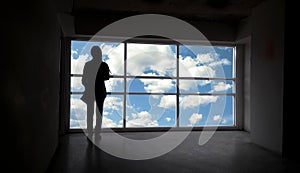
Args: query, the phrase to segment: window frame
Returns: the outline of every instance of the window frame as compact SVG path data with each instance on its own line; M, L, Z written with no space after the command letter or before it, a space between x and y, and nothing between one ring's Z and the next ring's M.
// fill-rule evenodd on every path
M214 78L192 77L179 77L179 47L181 44L168 39L156 38L136 38L121 42L124 44L124 75L112 76L112 78L123 78L124 82L124 92L108 92L108 95L123 95L123 127L110 128L119 132L142 131L166 131L172 129L180 131L190 130L190 127L183 126L179 126L179 97L183 95L210 95L233 96L233 106L234 126L193 126L192 130L214 129L221 130L241 130L243 127L243 104L242 89L243 83L241 79L242 74L243 50L243 46L233 42L209 42L213 46L221 46L234 47L235 49L233 73L235 74L235 78ZM126 127L126 99L129 94L140 95L148 95L152 94L167 95L176 95L176 116L175 114L176 121L174 127ZM176 45L176 76L171 77L153 76L127 76L127 43L154 44ZM82 92L71 92L71 77L80 77L83 75L75 74L71 74L71 41L89 41L92 37L78 37L74 38L65 38L63 46L65 50L63 54L62 63L63 68L62 73L62 79L65 84L61 89L67 93L62 95L64 102L61 106L64 107L64 112L65 116L60 120L64 122L65 131L70 132L82 132L82 129L70 129L70 98L72 94L79 94ZM178 85L181 79L190 80L229 80L235 82L234 89L235 92L230 94L226 93L223 94L194 93L180 93ZM175 93L163 93L131 92L127 92L127 79L133 79L131 78L170 79L176 80L176 89ZM117 42L122 43L118 40L123 40L123 38L117 37L108 37L106 38L99 38L98 42ZM183 40L184 44L185 45L206 46L207 42L189 40L191 41ZM107 128L103 128L103 132L105 132Z

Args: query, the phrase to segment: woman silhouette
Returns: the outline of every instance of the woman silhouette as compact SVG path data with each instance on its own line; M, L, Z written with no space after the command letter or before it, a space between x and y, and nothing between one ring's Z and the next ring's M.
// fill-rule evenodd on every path
M101 64L99 68L98 69L95 81L95 94L97 106L100 113L100 115L96 120L95 134L97 134L96 137L100 137L100 133L102 121L103 107L104 101L106 97L107 93L106 91L105 80L109 80L110 76L110 72L108 64L105 62L101 62Z
M102 52L99 46L93 46L91 49L92 60L86 62L83 71L82 84L84 85L85 89L85 90L81 99L86 103L87 107L87 134L89 139L91 139L93 131L93 116L95 109L95 84L97 72L101 63L102 63ZM95 131L101 129L102 120L103 102L102 105L101 112L96 106L96 127ZM104 103L104 98L103 101Z

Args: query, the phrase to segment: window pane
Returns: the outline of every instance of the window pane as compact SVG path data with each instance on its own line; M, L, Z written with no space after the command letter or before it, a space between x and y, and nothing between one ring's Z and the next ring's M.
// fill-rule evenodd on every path
M183 93L206 93L225 94L229 94L234 93L234 84L233 80L180 80L179 83L180 92Z
M215 77L224 78L232 78L235 76L233 68L234 68L234 47L208 46L179 46L179 75L182 77L206 77L211 78Z
M110 78L109 80L105 81L105 85L106 85L107 92L123 92L124 90L124 79L114 78ZM82 77L71 77L71 92L84 92L85 88L82 84Z
M172 95L159 96L157 95L128 95L127 98L126 127L166 127L175 126L176 118L175 113L176 111L175 106L176 100L176 96Z
M82 92L86 89L85 88L82 84L82 77L71 77L71 92Z
M102 61L107 62L113 75L123 75L124 73L124 44L122 43L109 43L99 42L77 41L72 41L71 44L71 74L83 74L83 70L86 63L92 60L91 52L91 48L94 46L98 46L101 48L102 52ZM96 73L98 69L99 65L94 67L93 70L95 74Z
M174 45L169 45L147 44L139 44L129 43L127 46L127 75L136 76L176 76L176 50Z
M75 94L70 96L70 129L75 129L84 128L85 130L86 126L86 112L87 108L85 103L80 99L82 95L75 95Z
M85 47L88 42L84 41L71 41L71 74L83 74L83 69L86 62L87 62L91 59L90 56L90 51L85 50Z
M104 104L103 115L102 124L102 128L109 127L122 127L123 125L123 120L122 122L123 116L123 96L115 96L109 95L105 100ZM85 129L87 128L87 106L85 102L84 102L80 99L82 95L73 94L70 98L70 129L76 129L80 128ZM96 113L95 115L96 107L96 103L93 104L95 105L90 105L92 110L94 107L93 122L93 126L95 126L96 122Z
M138 92L157 93L175 93L176 91L176 80L168 79L141 79L135 78L133 79L129 79L127 83L127 92Z
M124 92L124 79L120 78L110 78L109 80L105 81L106 88L107 92Z
M105 100L103 110L103 117L102 126L103 128L114 127L114 128L119 127L123 127L123 96L119 95L108 95Z
M233 80L212 80L210 86L211 86L211 90L208 91L207 88L202 88L204 89L200 91L202 92L208 92L217 94L218 92L218 94L222 93L229 94L235 93L235 85Z
M186 96L180 98L180 112L179 125L182 126L234 126L233 96L196 96L190 95Z
M103 61L108 63L107 64L109 65L112 75L123 75L124 73L124 44L122 43L101 43L100 46L102 50L103 54Z

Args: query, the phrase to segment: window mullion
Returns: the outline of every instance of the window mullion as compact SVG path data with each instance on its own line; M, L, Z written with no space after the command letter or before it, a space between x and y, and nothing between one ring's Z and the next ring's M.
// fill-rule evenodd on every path
M179 110L180 112L179 107L179 91L180 93L179 88L179 44L176 44L176 85L177 83L176 92L176 127L179 127Z
M127 97L126 99L127 95L127 43L124 43L124 87L123 102L123 128L126 128L126 109Z

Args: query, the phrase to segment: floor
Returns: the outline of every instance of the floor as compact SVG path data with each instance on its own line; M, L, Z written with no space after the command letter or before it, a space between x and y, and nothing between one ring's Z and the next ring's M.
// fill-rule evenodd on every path
M61 137L58 149L49 167L47 173L83 173L106 172L110 173L117 172L131 172L129 173L141 172L145 173L147 172L178 173L176 172L184 173L186 172L191 173L195 172L200 173L248 173L255 173L270 172L274 173L285 172L294 172L291 168L289 163L276 154L259 147L251 143L249 133L241 131L217 131L207 143L202 146L198 145L200 131L192 131L189 135L180 145L171 151L161 156L155 158L144 160L129 160L116 157L104 152L95 145L87 140L86 136L81 133L69 134ZM127 138L144 139L152 139L163 134L160 132L128 132L121 135ZM103 139L110 136L110 133L102 133Z

